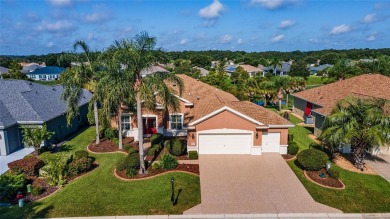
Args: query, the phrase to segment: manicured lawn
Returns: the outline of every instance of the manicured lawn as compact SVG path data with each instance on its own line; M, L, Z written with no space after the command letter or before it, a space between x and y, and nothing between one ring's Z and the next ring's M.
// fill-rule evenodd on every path
M307 82L307 86L320 85L324 84L324 81L323 81L321 76L317 76L311 75L310 77L309 75Z
M57 217L119 215L170 214L180 214L184 211L200 203L200 192L199 177L183 173L171 173L148 180L127 182L122 181L114 177L112 172L118 160L125 155L121 154L105 154L103 155L94 155L100 166L96 169L84 176L68 184L54 195L38 202L28 204L23 208L18 208L16 205L8 208L0 208L0 218L20 218L43 217ZM71 151L83 149L94 139L94 128L90 128L67 143ZM176 195L181 188L177 206L172 206L170 199L171 197L171 178L175 177L175 185Z
M376 175L371 175L361 174L345 170L338 167L333 163L333 166L340 170L340 178L346 186L346 190L336 190L324 188L313 183L306 179L303 173L303 171L299 166L297 161L290 161L288 164L308 191L316 201L341 210L346 213L355 212L364 212L368 213L375 212L390 212L390 183L381 177ZM289 134L294 134L294 140L300 148L300 151L308 148L313 141L306 136L311 132L307 129L300 126L289 128ZM290 114L290 121L295 124L302 122L294 116Z
M34 82L45 85L51 86L56 85L61 83L57 80L52 80L54 81L34 81Z

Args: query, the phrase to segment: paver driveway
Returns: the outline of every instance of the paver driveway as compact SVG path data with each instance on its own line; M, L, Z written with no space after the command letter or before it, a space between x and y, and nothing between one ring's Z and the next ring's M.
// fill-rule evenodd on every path
M342 211L315 202L284 160L279 154L268 153L260 156L242 155L200 155L199 159L200 171L201 197L201 204L184 212L184 214L228 214L263 213L339 213Z

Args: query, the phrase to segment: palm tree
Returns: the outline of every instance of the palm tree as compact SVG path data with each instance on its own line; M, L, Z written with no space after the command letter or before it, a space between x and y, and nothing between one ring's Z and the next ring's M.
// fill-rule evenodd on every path
M385 112L386 101L379 99L358 99L350 97L339 102L336 107L326 119L323 126L323 130L320 139L329 145L329 146L332 151L342 145L350 145L352 150L354 161L354 165L359 169L363 169L367 151L375 148L384 146L390 142L390 117Z
M286 107L288 108L289 95L295 92L300 91L305 89L306 85L306 81L304 78L300 77L292 77L288 76L286 77L290 77L290 79L284 91L286 94Z
M269 66L273 67L273 74L276 75L277 69L277 67L281 67L280 68L283 66L279 63L281 62L276 58L274 58L270 63L271 65Z
M272 89L277 92L277 94L279 105L279 111L281 111L282 107L282 101L284 92L287 88L289 83L290 83L291 77L284 77L276 76L278 77L274 77L271 79L271 83L270 86L274 88Z
M36 155L40 155L39 154L40 145L41 145L43 141L50 139L53 135L55 133L47 131L47 129L46 125L43 125L42 128L33 128L26 126L22 126L23 139L23 143L28 147L34 147L35 153Z
M139 148L140 164L140 169L139 173L143 174L147 173L145 168L144 161L143 136L142 109L142 101L145 108L155 109L155 105L158 100L163 105L166 110L171 106L174 110L178 108L178 101L171 90L164 81L174 83L179 90L180 96L183 89L183 83L181 79L172 73L156 73L151 76L142 77L141 72L142 70L150 68L162 58L156 55L161 54L159 49L155 49L156 42L156 38L150 36L145 32L141 32L135 36L135 38L131 40L124 40L114 42L110 49L119 51L121 64L126 68L133 73L131 84L136 101Z
M83 62L77 63L79 65L72 68L68 68L61 76L60 80L64 89L62 96L62 99L67 101L67 121L68 125L70 124L72 119L79 114L79 109L78 105L83 95L83 89L87 90L94 94L96 81L96 70L98 66L98 59L95 55L91 53L88 45L83 41L76 41L73 46L75 50L79 47L83 50L83 56L85 57L86 63ZM93 107L96 132L96 144L100 144L99 131L99 126L98 107L95 95L93 95L92 99L93 103Z

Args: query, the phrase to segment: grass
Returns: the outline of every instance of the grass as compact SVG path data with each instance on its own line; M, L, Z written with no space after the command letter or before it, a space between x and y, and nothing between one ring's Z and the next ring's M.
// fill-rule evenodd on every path
M333 168L336 168L340 170L340 178L346 186L346 190L337 190L324 188L311 182L303 175L303 171L300 167L299 163L296 160L288 162L288 164L311 195L313 199L320 203L339 209L346 213L357 213L390 212L390 183L383 178L377 175L371 175L356 173L342 169L333 163ZM300 126L296 126L292 128L289 128L289 134L294 134L294 141L296 141L301 150L308 148L310 144L314 143L307 135L311 132L307 129ZM292 115L290 115L290 120L294 125L302 121Z
M146 180L128 182L122 181L114 177L112 172L117 161L126 155L120 154L103 154L101 155L94 155L100 166L90 173L66 185L54 195L40 201L28 204L23 208L19 208L15 205L7 208L0 208L0 218L21 218L44 217L102 216L117 215L138 215L161 214L180 214L184 211L200 203L200 188L199 177L183 173L172 173ZM70 151L84 149L94 138L94 128L90 128L66 143ZM176 207L171 205L171 178L175 177L175 187L176 195L181 188Z
M312 75L308 77L307 82L307 86L319 85L323 85L324 83L324 81L323 81L321 76L316 76Z
M60 81L58 80L46 81L42 81L38 80L33 82L41 84L51 86L55 85L60 84Z

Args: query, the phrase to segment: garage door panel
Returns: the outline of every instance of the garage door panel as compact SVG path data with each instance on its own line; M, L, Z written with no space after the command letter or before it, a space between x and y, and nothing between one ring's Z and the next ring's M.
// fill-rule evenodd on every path
M250 150L252 139L251 134L234 134L228 133L230 134L199 134L199 154L250 154Z
M262 152L275 152L280 153L280 133L263 133L262 136Z

